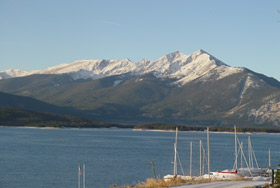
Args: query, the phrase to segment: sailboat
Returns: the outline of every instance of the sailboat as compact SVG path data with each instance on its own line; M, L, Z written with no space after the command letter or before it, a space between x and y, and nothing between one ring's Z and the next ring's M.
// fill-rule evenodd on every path
M238 137L237 136L236 126L234 126L235 140L235 158L234 162L233 169L232 171L226 170L215 172L214 175L219 176L232 178L234 177L233 175L237 176L236 177L240 176L244 177L247 176L252 177L257 176L262 173L263 173L264 170L260 168L259 167L253 148L251 143L251 139L249 135L248 140L248 162L247 160L244 153L243 148L243 143L239 141ZM240 162L241 164L239 169L238 167L238 158L240 154ZM246 166L244 169L243 164L243 160L244 161ZM255 166L256 164L256 168Z
M192 142L190 142L190 174L189 176L184 173L179 157L177 147L178 132L178 128L176 128L176 133L174 145L174 150L173 175L168 175L164 176L164 180L167 181L173 179L179 178L183 180L192 180L196 178L193 176L192 175ZM209 128L207 128L207 137L208 157L208 173L207 175L209 179L210 177L210 155L209 132ZM178 175L177 168L177 158L178 160L182 171L182 175ZM200 153L200 173L202 172L201 167L202 169L201 160L201 150ZM205 151L203 151L203 170L204 168L204 161ZM201 140L200 143L200 150L202 146ZM202 175L201 177L203 177Z
M216 179L235 179L241 177L238 175L237 164L237 158L238 154L237 149L237 143L236 126L235 128L235 161L234 168L235 166L234 170L226 170L214 172L211 172L211 174L208 170L208 175L204 175L202 176L203 178ZM209 145L209 140L208 143ZM209 149L209 146L208 147ZM210 170L210 167L209 168Z
M182 179L187 180L191 179L191 176L186 176L182 167L182 166L179 156L177 148L178 134L178 129L176 126L176 133L174 145L174 153L173 170L173 175L170 175L170 174L163 177L165 181L167 181L178 178ZM182 174L183 175L178 175L178 171L177 166L178 168L178 161L181 168Z

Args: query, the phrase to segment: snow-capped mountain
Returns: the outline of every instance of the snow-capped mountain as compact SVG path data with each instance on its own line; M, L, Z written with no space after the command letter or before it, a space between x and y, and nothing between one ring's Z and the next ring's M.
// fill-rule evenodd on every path
M97 79L109 76L118 75L129 73L136 75L142 75L148 73L152 73L159 78L176 78L176 84L183 85L188 82L196 79L205 80L213 79L217 80L238 72L242 71L242 68L234 68L229 66L202 50L200 50L190 55L186 55L178 51L167 55L153 61L144 60L134 63L128 59L120 60L84 60L76 61L70 64L63 64L41 70L38 70L29 72L17 70L0 71L0 80L13 77L24 76L35 74L70 74L74 80L82 78L85 79L91 78L92 79ZM1 74L5 74L9 76L1 76Z
M4 71L0 71L0 79L6 79L16 77L24 76L30 74L26 71L25 71L17 69L11 69Z
M227 125L238 124L244 126L252 125L263 126L273 126L280 127L280 82L274 79L245 68L237 68L231 67L201 49L190 55L186 55L178 51L164 56L154 61L144 59L138 62L133 62L129 59L119 60L84 60L76 61L70 64L63 64L45 69L29 72L17 70L0 71L0 92L30 97L59 106L65 106L81 110L77 115L85 115L96 120L130 124L152 122L188 124Z

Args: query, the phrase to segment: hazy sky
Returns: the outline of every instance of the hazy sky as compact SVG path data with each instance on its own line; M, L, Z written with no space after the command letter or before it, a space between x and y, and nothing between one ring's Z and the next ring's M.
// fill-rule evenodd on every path
M186 54L190 54L199 49L203 49L229 65L236 67L246 67L254 71L276 78L280 81L280 21L280 15L277 11L280 7L280 0L152 0L98 0L0 0L0 70L16 68L30 71L82 59L123 59L128 58L135 62L144 58L154 60L171 52L180 51Z

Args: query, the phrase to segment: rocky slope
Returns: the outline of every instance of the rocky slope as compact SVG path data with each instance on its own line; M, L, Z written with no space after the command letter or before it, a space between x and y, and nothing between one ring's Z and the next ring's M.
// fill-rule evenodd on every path
M128 59L122 60L83 60L68 64L64 64L38 71L26 72L19 72L19 74L10 74L11 71L2 73L14 78L0 80L0 91L31 97L56 105L74 107L86 111L87 116L98 120L122 123L141 123L154 122L188 124L240 125L245 126L280 126L280 83L276 80L244 68L235 68L227 65L203 50L200 50L190 55L186 55L180 52L175 52L162 57L155 61L144 60L134 63Z

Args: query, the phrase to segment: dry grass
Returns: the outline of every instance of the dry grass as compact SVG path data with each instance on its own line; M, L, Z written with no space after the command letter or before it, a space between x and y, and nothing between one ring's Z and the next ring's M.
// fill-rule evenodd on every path
M182 185L191 184L201 183L205 183L213 181L217 181L218 180L204 179L194 180L196 179L188 180L183 180L179 178L175 179L174 179L167 181L166 181L163 179L156 179L158 180L152 179L147 179L146 182L136 185L135 188L165 188Z
M138 184L134 186L123 186L119 187L115 185L114 186L110 186L110 188L166 188L168 187L181 185L186 184L186 181L179 179L175 179L168 181L164 181L164 179L147 179L146 181Z
M159 180L153 179L147 179L146 182L136 185L135 188L164 188L168 187L181 185L186 183L186 181L179 179L175 179L168 181L164 181L164 179L157 179Z
M206 179L200 178L202 179L183 180L179 178L175 178L177 179L172 179L168 181L166 181L163 179L148 179L144 182L138 184L134 186L124 186L120 187L116 186L110 188L165 188L182 185L191 184L204 183L218 181L223 181L225 180L210 179ZM224 179L227 181L246 181L248 180L243 178L240 178L232 180L228 179Z
M247 178L241 177L238 178L230 179L225 179L225 181L247 181L252 180ZM221 181L221 180L220 179L220 181Z

